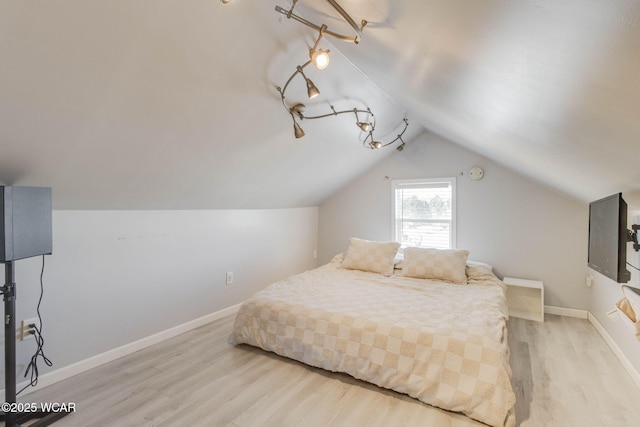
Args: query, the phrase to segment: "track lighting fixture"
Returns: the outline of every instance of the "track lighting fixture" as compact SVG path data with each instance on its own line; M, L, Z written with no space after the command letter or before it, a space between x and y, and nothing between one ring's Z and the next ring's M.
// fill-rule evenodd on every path
M318 45L323 36L325 31L327 30L327 26L323 24L320 29L320 33L312 49L310 49L309 54L310 58L312 62L319 70L323 70L328 66L330 61L329 50L318 49Z
M301 66L297 66L297 72L299 72L305 80L307 88L307 92L309 100L310 99L312 99L316 97L320 94L320 92L315 85L310 79L305 76Z
M364 27L369 23L365 20L362 20L359 27L355 22L341 6L334 0L327 0L327 1L355 31L356 35L352 37L344 35L325 29L324 33L338 39L358 44ZM287 10L279 6L275 6L275 11L285 16L289 19L293 19L315 30L320 31L322 27L315 24L293 13L295 7L299 0L293 0L291 8Z
M318 31L318 36L313 46L309 51L309 60L302 65L298 65L296 69L283 86L276 88L280 95L282 104L293 120L295 138L301 138L306 134L296 119L301 121L305 119L317 119L351 113L355 115L355 122L359 130L366 133L363 143L364 148L377 149L388 146L398 141L402 142L396 149L401 152L404 148L405 142L401 139L408 127L408 120L403 118L404 128L394 139L386 143L374 139L373 133L375 129L375 118L370 109L360 109L356 108L338 111L330 105L330 111L324 114L304 116L305 105L301 103L295 103L290 108L287 104L285 94L291 82L298 74L304 79L309 100L320 96L320 91L311 80L304 74L304 68L311 64L320 70L326 69L330 62L329 50L319 48L319 44L325 35L341 40L358 44L364 28L367 24L367 20L362 20L359 27L349 14L334 0L326 0L338 13L346 23L348 23L355 32L354 36L343 35L329 30L326 24L317 25L293 13L299 0L292 0L292 5L288 10L279 6L275 6L275 11L283 15L288 19L292 19ZM361 120L359 114L367 115L367 120ZM225 4L232 0L220 0Z
M359 120L358 113L358 109L353 109L356 119L356 124L361 130L365 132L369 132L370 131L372 126L371 123L367 122L362 122ZM370 110L367 111L370 112Z
M367 133L362 143L364 147L372 150L382 148L393 144L398 141L402 143L396 148L399 152L403 151L405 144L402 138L408 127L408 119L403 119L404 125L403 129L397 137L390 141L385 143L375 140L374 141L375 122L375 118L370 109L364 110L360 109L336 110L334 106L330 106L330 112L324 114L312 116L303 115L306 107L303 103L297 103L288 109L294 123L294 134L296 138L300 138L305 135L303 130L296 120L296 116L300 120L310 119L308 120L318 119L346 114L354 114L356 118L356 124L359 129ZM370 115L372 122L359 121L358 113ZM277 88L280 93L284 105L283 89Z

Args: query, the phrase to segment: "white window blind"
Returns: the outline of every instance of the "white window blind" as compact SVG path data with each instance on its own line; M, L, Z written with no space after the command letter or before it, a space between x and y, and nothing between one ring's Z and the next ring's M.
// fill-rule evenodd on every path
M426 247L442 249L449 249L454 247L455 237L455 178L444 178L440 179L408 180L393 180L393 221L394 239L404 247Z

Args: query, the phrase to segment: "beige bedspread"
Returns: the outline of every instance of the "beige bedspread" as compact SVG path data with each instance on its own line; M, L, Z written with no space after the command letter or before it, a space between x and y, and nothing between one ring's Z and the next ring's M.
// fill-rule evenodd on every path
M515 426L514 411L515 397L511 387L506 323L507 313L503 284L488 270L477 269L467 285L456 285L420 279L386 277L372 273L341 269L337 263L330 263L315 270L309 271L271 285L253 296L242 305L238 313L231 338L236 343L246 343L327 370L347 373L356 378L409 395L431 405L461 413L492 426Z

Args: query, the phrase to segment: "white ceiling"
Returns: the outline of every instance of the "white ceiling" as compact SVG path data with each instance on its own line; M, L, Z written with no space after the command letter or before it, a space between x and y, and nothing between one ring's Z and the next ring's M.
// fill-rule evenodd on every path
M376 27L370 28L359 47L345 46L343 51L353 62L410 111L423 126L456 142L573 196L588 201L620 191L631 195L640 188L640 8L638 0L524 0L375 1L376 9L382 11ZM349 1L354 6L362 1Z
M350 115L301 123L307 136L296 141L291 122L276 90L306 58L316 35L312 30L274 12L274 5L290 8L290 0L232 0L227 6L216 0L173 1L169 0L61 0L54 2L0 0L0 184L52 186L56 209L150 209L271 208L315 205L387 155L403 155L392 149L365 151L359 143L365 135L357 130ZM286 100L305 102L309 109L325 109L329 103L346 108L369 106L376 114L378 139L393 139L404 116L412 122L406 140L427 129L586 202L618 191L640 198L640 29L640 2L633 0L340 0L340 4L357 20L370 20L358 46L325 38L320 47L332 49L332 62L328 70L305 69L321 91L320 101L308 102L301 81L292 82ZM325 0L301 0L295 12L311 20L347 32Z

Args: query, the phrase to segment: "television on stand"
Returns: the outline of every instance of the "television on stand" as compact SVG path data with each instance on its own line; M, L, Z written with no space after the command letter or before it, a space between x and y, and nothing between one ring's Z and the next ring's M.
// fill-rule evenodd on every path
M16 348L15 337L16 325L15 304L16 294L15 271L15 261L36 256L52 254L52 205L51 188L37 187L0 186L0 262L5 266L5 284L0 289L3 295L4 307L5 396L4 401L9 404L7 412L0 412L0 420L6 427L18 427L35 418L39 418L33 425L46 426L67 415L65 411L54 412L41 410L33 411L20 411L10 410L16 402Z
M39 187L26 187L0 186L0 263L3 263L36 256L52 254L52 203L51 188Z

